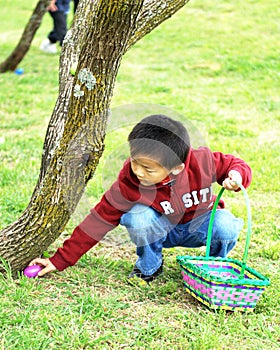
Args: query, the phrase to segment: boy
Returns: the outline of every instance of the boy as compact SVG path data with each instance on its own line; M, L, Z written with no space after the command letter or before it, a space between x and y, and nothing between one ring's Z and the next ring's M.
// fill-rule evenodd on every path
M231 155L226 155L220 152L212 152L206 147L191 149L188 132L181 123L163 115L152 115L145 118L134 127L129 135L130 157L125 163L116 181L84 220L50 259L34 259L29 265L39 264L45 267L38 274L40 276L57 269L61 271L67 267L75 264L79 258L102 239L108 231L120 224L126 227L132 240L135 244L138 257L133 270L128 277L132 279L143 280L148 283L157 277L162 271L163 266L162 249L178 246L187 247L199 247L205 245L207 232L211 211L215 198L212 194L211 184L216 181L227 189L238 191L238 183L242 183L244 187L248 187L251 181L251 171L248 165L242 160ZM234 217L229 211L222 209L224 206L222 201L218 204L221 210L217 210L214 221L210 255L225 257L234 246L243 224L242 220Z

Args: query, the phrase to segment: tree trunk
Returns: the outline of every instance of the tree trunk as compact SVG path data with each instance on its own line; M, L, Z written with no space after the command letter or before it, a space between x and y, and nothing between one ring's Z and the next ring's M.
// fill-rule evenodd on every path
M153 0L90 0L81 0L72 28L67 33L62 50L60 64L60 86L59 95L47 130L39 179L28 206L19 219L0 232L0 256L10 263L13 271L22 270L31 259L41 254L60 234L63 230L80 199L87 183L94 173L103 152L108 113L116 77L123 56L130 46L184 5L188 0L175 1ZM70 68L74 62L78 62L76 73L74 77L70 75Z
M27 24L20 40L18 44L11 54L6 58L7 59L0 64L0 73L4 73L8 71L14 71L18 65L22 60L29 49L32 42L34 36L41 23L43 16L46 12L48 6L51 0L39 0L36 7L33 12Z

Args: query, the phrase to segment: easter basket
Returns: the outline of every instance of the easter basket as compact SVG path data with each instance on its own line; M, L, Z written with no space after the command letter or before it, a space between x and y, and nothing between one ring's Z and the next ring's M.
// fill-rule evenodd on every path
M251 229L251 214L250 205L247 193L243 186L239 185L245 197L247 212L247 220L248 218L246 241L242 261L236 260L230 258L210 257L210 248L214 218L218 203L225 189L221 189L214 204L209 223L206 246L206 251L205 256L177 256L177 261L180 266L184 286L186 291L202 303L213 309L223 309L233 311L253 311L261 295L265 289L270 283L269 279L246 265L250 241Z

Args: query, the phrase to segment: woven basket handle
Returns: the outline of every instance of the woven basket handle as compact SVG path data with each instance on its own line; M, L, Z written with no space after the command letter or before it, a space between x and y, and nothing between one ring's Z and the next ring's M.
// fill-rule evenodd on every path
M251 212L250 203L246 190L242 184L237 183L241 190L242 190L245 200L247 211L247 231L245 249L243 255L242 263L241 276L242 274L243 276L246 265L247 260L250 241L251 231ZM210 254L210 248L212 236L212 230L213 226L214 218L218 204L223 193L225 189L226 188L222 187L214 203L210 218L208 229L206 247L206 257L208 258Z

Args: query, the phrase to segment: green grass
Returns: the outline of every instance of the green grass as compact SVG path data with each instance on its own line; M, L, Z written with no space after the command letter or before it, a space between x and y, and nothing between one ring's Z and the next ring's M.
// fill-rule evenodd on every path
M195 254L195 250L173 249L165 251L165 266L164 275L147 288L130 287L125 280L135 261L134 249L122 228L118 228L107 236L105 240L80 259L76 266L42 279L28 280L20 275L16 280L10 277L8 265L6 274L0 277L0 296L1 300L0 319L2 349L183 349L199 350L250 349L280 349L280 269L279 196L280 120L279 1L227 1L193 0L174 16L134 46L124 57L118 76L112 103L113 116L118 116L116 125L113 118L108 128L106 150L93 180L88 186L85 197L61 237L48 249L51 255L78 223L114 179L124 155L125 139L130 127L136 119L150 112L165 111L191 124L193 142L206 144L213 149L240 156L250 164L253 170L253 181L248 191L251 200L253 228L248 264L270 278L271 284L260 299L253 314L217 312L210 311L184 292L175 255ZM20 65L25 71L21 77L10 72L0 75L0 227L4 227L15 220L27 206L38 176L45 132L57 97L58 87L58 55L50 56L41 53L38 47L50 29L52 20L46 15L28 53ZM0 60L4 59L14 48L37 1L5 2L1 7ZM237 215L246 217L242 195L225 193L227 205ZM241 259L244 243L245 229L231 257Z

